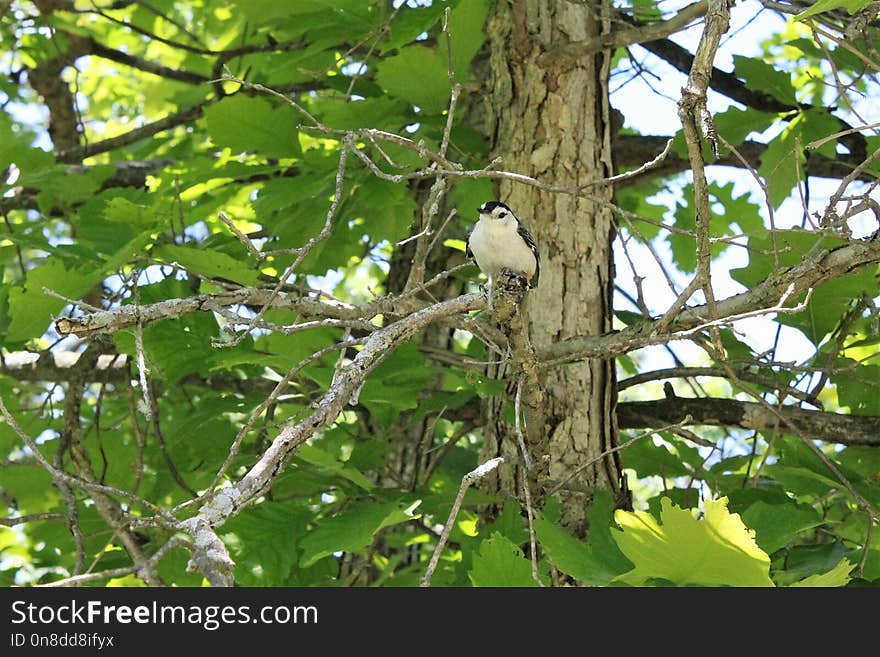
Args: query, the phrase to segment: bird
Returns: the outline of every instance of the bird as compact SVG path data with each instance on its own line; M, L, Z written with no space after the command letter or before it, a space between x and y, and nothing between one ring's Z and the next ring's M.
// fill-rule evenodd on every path
M527 280L529 288L537 287L540 273L540 256L538 248L532 236L524 225L506 204L494 200L483 203L478 209L479 219L468 237L466 245L466 256L473 259L488 279L489 301L490 313L492 308L492 296L493 278L505 269L521 275Z

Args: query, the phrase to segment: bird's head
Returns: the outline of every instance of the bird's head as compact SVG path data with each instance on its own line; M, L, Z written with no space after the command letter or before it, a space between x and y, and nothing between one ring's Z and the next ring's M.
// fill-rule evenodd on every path
M514 216L509 207L503 203L498 201L488 201L480 206L478 210L480 217L483 218L501 220Z

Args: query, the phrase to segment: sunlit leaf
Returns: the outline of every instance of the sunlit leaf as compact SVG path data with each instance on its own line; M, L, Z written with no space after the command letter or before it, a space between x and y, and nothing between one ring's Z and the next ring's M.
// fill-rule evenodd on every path
M538 585L531 576L531 564L524 556L522 550L499 533L495 533L480 543L479 554L474 555L473 562L473 567L469 572L469 576L473 585L477 587L534 587Z
M691 511L674 507L671 502L663 499L660 523L650 513L617 511L614 518L623 530L612 532L621 551L636 565L631 571L617 577L616 581L637 586L658 578L679 586L697 585L708 586L774 586L769 577L770 558L755 544L754 533L747 529L738 515L728 513L726 497L718 500L705 500L705 517L699 520L695 519Z

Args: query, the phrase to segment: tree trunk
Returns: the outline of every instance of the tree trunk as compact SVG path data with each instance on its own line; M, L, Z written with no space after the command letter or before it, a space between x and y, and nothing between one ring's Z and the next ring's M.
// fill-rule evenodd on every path
M527 174L554 185L583 185L612 174L608 85L611 52L601 52L565 62L547 54L552 48L608 32L611 4L600 1L576 3L563 0L538 0L526 2L498 2L487 24L490 49L485 128L493 140L494 155L502 157L501 168ZM613 191L610 185L593 187L587 196L575 197L506 181L500 184L500 200L508 204L535 236L542 257L539 287L529 292L524 310L532 345L539 347L576 335L596 335L612 330L612 244L615 229L609 205ZM543 429L530 428L529 436L540 435L544 453L531 454L535 465L551 481L559 481L616 444L614 359L596 359L551 369L546 375ZM610 489L622 507L630 501L616 453L600 459L569 482L559 496L563 506L561 523L578 535L584 535L586 506L594 489ZM509 397L488 408L485 457L505 455L516 461L519 451L512 427L501 419L501 409L516 391L512 384ZM502 468L487 485L503 495L522 499L521 468Z

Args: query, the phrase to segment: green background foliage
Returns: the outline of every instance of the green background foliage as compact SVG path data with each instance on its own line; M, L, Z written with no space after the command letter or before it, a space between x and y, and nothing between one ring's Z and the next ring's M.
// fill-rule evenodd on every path
M5 76L0 83L0 215L0 342L4 353L82 350L83 344L55 332L54 318L83 314L67 300L91 299L104 308L160 302L246 286L271 289L307 242L322 230L332 202L339 203L326 235L299 264L291 284L301 292L320 287L342 304L366 304L387 295L399 243L416 232L426 187L420 180L386 181L352 155L336 198L342 131L385 130L438 150L443 136L453 82L462 84L462 104L450 128L451 157L470 170L488 165L490 143L476 114L490 0L391 4L372 0L196 2L155 0L100 12L89 3L42 14L33 3L15 1L0 22ZM558 498L548 498L535 521L537 579L595 586L842 586L880 583L880 545L867 515L823 460L790 431L703 426L695 443L675 432L622 432L632 443L620 455L635 496L636 511L616 510L606 490L591 495L587 536L573 536L559 524ZM299 449L265 495L217 529L235 562L235 581L248 586L418 585L465 475L480 463L481 427L466 411L507 393L504 384L464 364L493 357L477 337L457 333L451 360L438 360L412 340L385 359L359 392L359 401ZM282 428L306 417L339 368L338 349L307 359L351 330L333 324L291 334L257 329L231 347L227 316L201 311L114 332L102 349L129 357L121 378L87 383L77 418L65 416L66 381L36 380L8 367L0 375L0 396L24 433L36 438L45 458L70 468L74 456L62 447L71 421L78 426L96 480L171 510L210 488L239 431L243 440L225 475L233 482L249 469ZM734 56L733 73L746 87L793 109L777 111L732 107L715 115L716 130L733 148L768 130L756 171L765 182L766 199L726 182L712 182L711 257L746 291L815 251L846 245L851 236L820 235L807 224L771 231L767 211L796 196L808 156L804 146L843 129L804 70L828 71L830 56L838 73L861 79L863 44L817 49L803 25L793 21L755 56ZM779 389L808 390L826 372L813 398L825 411L867 417L880 415L876 264L826 281L787 304L804 303L803 312L775 315L775 323L799 331L812 350L796 367L778 363L729 327L721 330L729 365L772 382L776 388L744 378L743 388L701 378L705 396L783 404ZM131 561L85 491L59 489L7 421L0 424L0 500L9 518L41 513L52 517L0 528L0 583L43 583L77 573L78 548L66 521L75 512L85 566L98 571L128 566ZM528 526L521 501L497 499L476 487L468 490L434 577L434 586L537 586L530 563ZM47 135L44 99L13 72L46 64L77 45L77 37L190 76L159 74L96 55L78 59L74 76L84 144L97 145L179 112L192 111L191 119L78 159L55 158ZM661 250L671 271L687 275L697 270L693 182L681 173L620 188L615 203L639 218L624 237ZM880 508L880 453L876 447L825 442L815 444L865 501ZM456 178L448 196L459 210L434 248L457 263L477 205L496 194L488 179ZM396 442L408 425L430 419L432 468L425 478L406 479L390 466ZM354 145L390 175L412 172L426 164L411 150L358 133ZM187 571L188 551L177 546L160 561L157 574L169 585L203 586L202 575ZM284 393L246 431L243 424L281 378L298 363L303 365ZM657 363L638 350L617 360L621 379L654 369ZM140 340L157 408L147 418L137 367ZM218 216L221 211L272 255L255 259ZM801 13L800 19L842 8L853 14L866 3L826 0ZM308 319L287 308L272 308L262 319L286 327ZM137 530L149 555L170 536L161 526ZM140 184L109 184L123 167L147 162ZM621 392L620 403L656 397L656 381ZM744 234L749 255L744 266L730 268L725 258ZM472 266L452 275L462 291L477 289L478 271ZM225 73L285 94L293 103L219 77ZM813 152L834 159L843 147L832 138ZM788 69L775 61L782 47L799 54ZM488 503L500 510L490 523L479 515ZM880 136L867 138L868 153L880 148ZM380 313L366 319L381 327L389 320ZM618 72L632 53L620 51ZM876 159L863 170L878 175ZM449 39L442 28L449 7Z

